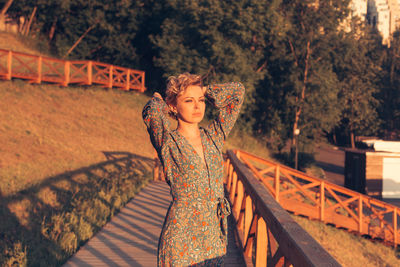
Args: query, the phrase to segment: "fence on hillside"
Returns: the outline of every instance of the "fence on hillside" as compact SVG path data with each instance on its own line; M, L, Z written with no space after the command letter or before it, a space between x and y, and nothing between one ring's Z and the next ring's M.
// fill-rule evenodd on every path
M25 79L32 83L39 83L44 82L55 83L64 86L71 84L90 85L97 84L109 88L119 88L125 90L137 90L141 92L145 91L145 72L94 61L82 60L63 60L44 56L40 56L0 49L0 78L8 80L15 78Z
M267 188L269 192L283 208L297 215L305 216L311 219L316 219L321 221L363 236L367 236L395 247L400 243L399 238L399 208L395 206L326 181L321 179L312 177L301 172L280 164L253 155L244 151L238 150L236 153L237 157L249 168L257 179ZM229 181L227 186L230 191L231 197L240 194L237 192L239 185L234 173L232 174L234 167L228 158L229 172Z

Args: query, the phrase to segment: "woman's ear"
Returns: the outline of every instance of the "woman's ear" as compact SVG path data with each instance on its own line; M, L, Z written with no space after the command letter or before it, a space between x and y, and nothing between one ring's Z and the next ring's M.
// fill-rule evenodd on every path
M176 106L175 106L171 104L169 105L168 105L171 112L175 113L176 114L177 113L177 109Z
M168 105L169 109L169 115L176 120L177 120L177 109L176 107L172 105Z

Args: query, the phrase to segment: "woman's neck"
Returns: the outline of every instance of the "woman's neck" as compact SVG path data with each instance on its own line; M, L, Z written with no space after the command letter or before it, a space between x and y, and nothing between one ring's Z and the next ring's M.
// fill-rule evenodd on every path
M178 124L177 129L180 133L186 137L191 138L199 137L200 133L199 127L197 123L193 124L194 123L187 123L180 121L178 121Z

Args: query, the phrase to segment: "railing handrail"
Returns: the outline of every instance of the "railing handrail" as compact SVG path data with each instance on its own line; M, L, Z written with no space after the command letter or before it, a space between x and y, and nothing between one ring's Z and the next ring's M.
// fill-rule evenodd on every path
M76 83L88 85L97 84L101 84L109 88L115 87L127 90L134 89L142 92L146 90L144 82L145 76L145 72L140 70L131 69L124 67L109 64L90 60L64 60L46 56L29 54L10 50L0 49L0 57L6 57L6 62L0 61L0 79L10 80L14 77L29 80L34 83L48 82L55 83L65 86L72 83ZM108 77L101 80L98 79L92 80L94 66L102 66L106 68ZM82 76L72 78L71 68L75 71L74 64L81 64L86 65L86 68L79 68ZM42 71L44 67L51 70L43 75ZM13 68L14 60L18 65ZM50 64L58 63L56 67ZM55 71L57 67L58 71Z
M290 217L290 216L273 198L267 190L262 184L244 164L240 161L232 150L228 150L227 155L230 163L233 167L232 172L235 172L237 176L237 181L241 181L245 194L251 197L254 208L254 212L263 218L268 228L275 238L283 255L289 262L295 266L341 266L338 262L316 241ZM231 189L240 187L238 186L228 186ZM237 192L231 195L237 195L240 193ZM237 213L235 217L240 217Z

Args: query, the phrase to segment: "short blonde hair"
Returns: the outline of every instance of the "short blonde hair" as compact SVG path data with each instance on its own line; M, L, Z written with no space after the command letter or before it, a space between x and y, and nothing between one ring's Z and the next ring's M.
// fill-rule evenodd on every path
M172 118L177 119L177 114L172 111L171 106L175 106L176 105L177 97L185 92L185 91L188 87L193 85L202 87L202 79L201 75L191 74L187 72L176 76L170 76L168 79L166 91L166 96L165 100L167 104L170 108L169 114Z
M183 93L190 86L194 85L202 87L202 79L200 75L192 74L191 74L187 72L176 76L170 76L168 79L166 93L166 103L169 105L175 105L177 97Z

